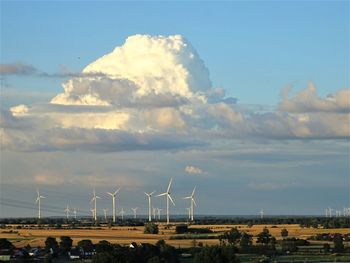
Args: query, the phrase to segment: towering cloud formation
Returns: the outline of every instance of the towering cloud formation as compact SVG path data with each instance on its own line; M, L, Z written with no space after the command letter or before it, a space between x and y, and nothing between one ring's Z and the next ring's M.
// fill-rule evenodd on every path
M176 35L167 37L163 36L135 35L128 38L122 46L116 48L110 53L100 58L86 67L83 71L87 76L86 78L75 78L70 80L63 84L64 93L58 95L52 99L51 103L69 105L119 105L129 103L129 104L139 100L144 101L147 97L155 95L161 98L172 96L178 98L192 99L211 88L211 84L208 70L190 43L180 35Z
M48 105L19 105L0 115L0 126L1 146L17 150L70 150L79 148L84 150L105 151L171 149L195 145L205 145L220 140L240 138L299 139L297 138L323 139L348 138L350 134L349 122L350 118L349 107L350 95L349 90L341 90L325 98L319 98L316 88L312 84L292 97L286 93L276 111L266 112L237 110L235 98L226 98L224 89L212 88L208 70L191 44L181 36L160 36L136 35L128 38L124 44L87 66L81 74L77 74L63 84L64 92L55 96ZM197 167L188 166L186 172L191 173L200 173ZM6 69L9 74L14 70Z

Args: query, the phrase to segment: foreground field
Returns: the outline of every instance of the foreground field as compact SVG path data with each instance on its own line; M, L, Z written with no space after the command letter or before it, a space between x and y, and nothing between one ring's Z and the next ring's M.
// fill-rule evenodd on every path
M58 238L62 236L69 236L73 239L74 245L79 241L83 239L90 239L94 244L101 240L106 240L112 243L123 244L130 244L131 242L142 243L148 243L155 244L158 240L163 239L169 244L176 247L191 247L194 243L193 239L185 239L179 240L170 238L175 236L175 226L168 228L164 225L159 225L159 234L155 235L143 233L144 227L116 227L110 228L104 227L97 229L37 229L16 229L16 226L13 226L12 232L8 229L0 231L0 238L8 238L16 247L23 247L29 244L31 247L39 246L43 246L47 237L50 236ZM219 234L236 226L240 230L244 231L255 236L262 231L264 227L267 227L272 235L281 240L281 229L286 228L289 233L289 237L296 237L305 239L316 234L323 233L338 233L345 234L350 233L350 229L346 228L332 229L324 229L302 228L296 225L255 225L251 227L244 225L191 225L190 228L206 228L211 229L214 233ZM196 240L201 242L205 245L211 245L218 244L220 240L216 239L204 239Z

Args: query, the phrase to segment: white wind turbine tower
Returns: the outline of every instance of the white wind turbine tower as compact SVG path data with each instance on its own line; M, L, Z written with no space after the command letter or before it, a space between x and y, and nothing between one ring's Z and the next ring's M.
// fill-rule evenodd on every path
M66 218L68 221L69 217L70 209L69 210L69 206L67 203L67 206L65 210L64 211L66 214Z
M38 219L41 219L41 199L47 198L45 197L40 195L39 189L37 189L37 198L35 202L36 203L38 204Z
M157 197L164 196L166 196L167 212L166 210L167 216L167 224L169 224L169 200L171 201L174 206L175 206L175 204L172 198L171 197L170 193L170 189L172 182L172 178L171 178L166 192L161 194L157 195Z
M332 217L332 213L333 209L332 208L328 208L329 213L329 217Z
M132 210L134 215L134 219L136 219L137 215L137 211L138 207L134 208L131 208L131 210Z
M260 212L259 211L260 217L262 220L264 217L264 211L262 208Z
M116 201L115 203L116 199L116 196L120 189L119 187L114 193L108 192L106 193L112 197L112 211L113 223L115 222L116 218L116 203L115 205Z
M192 219L191 218L191 207L187 207L186 209L188 212L188 220Z
M152 210L153 214L153 218L155 221L156 217L157 208L155 208L154 206Z
M194 195L196 188L195 186L191 195L187 197L182 198L185 199L189 199L191 200L190 205L190 218L192 222L194 219L194 205L197 206L195 201L194 199Z
M92 218L94 221L95 215L95 210L93 208L91 209L90 210L92 214Z
M104 216L105 221L107 221L107 213L108 209L105 208L104 210L103 208Z
M160 222L160 213L162 209L158 208L157 207L158 219Z
M151 199L152 195L156 192L154 191L150 193L148 193L144 192L146 196L148 196L149 212L149 222L150 222L152 221L151 216L152 218L152 213L151 208L152 210L152 204Z
M73 210L74 218L76 221L77 217L77 209L75 208Z
M124 218L124 216L125 212L123 208L122 207L120 212L121 216L122 221Z
M96 192L94 187L93 192L93 196L90 202L90 203L94 202L94 219L96 222L97 218L97 205L96 203L97 199L100 199L100 197L96 195Z

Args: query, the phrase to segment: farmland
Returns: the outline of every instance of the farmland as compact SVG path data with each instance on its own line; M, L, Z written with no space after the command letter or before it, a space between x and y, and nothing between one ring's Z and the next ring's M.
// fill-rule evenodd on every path
M282 239L281 234L281 230L285 228L289 233L289 237L293 237L306 239L317 234L328 233L350 234L350 228L327 229L323 228L307 228L294 224L270 225L272 224L260 225L254 225L250 227L246 225L191 225L188 229L205 228L210 230L214 233L203 235L193 235L194 238L180 239L181 235L175 233L175 225L168 227L164 224L159 224L159 234L143 234L144 226L127 226L111 227L103 226L96 228L91 227L87 228L71 229L66 229L63 225L61 229L51 228L47 226L24 228L19 229L18 225L8 225L7 228L0 231L0 238L8 238L17 247L23 247L29 244L31 246L43 246L47 237L50 236L58 238L62 236L70 236L73 240L74 244L83 239L89 239L93 242L96 243L102 240L106 240L113 244L130 244L131 242L142 243L149 243L154 244L159 240L163 239L170 245L177 247L189 247L193 246L193 239L197 239L205 245L210 245L219 244L219 240L218 236L224 232L229 230L234 227L251 235L256 236L266 227L272 236L276 237L277 240ZM312 242L317 243L317 241Z

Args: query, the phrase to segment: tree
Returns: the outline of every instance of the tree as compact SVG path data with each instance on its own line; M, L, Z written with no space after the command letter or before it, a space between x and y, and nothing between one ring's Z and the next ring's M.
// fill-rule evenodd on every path
M86 252L92 252L94 247L94 246L91 240L87 239L83 240L80 240L77 244L77 246L83 249L85 253Z
M67 254L71 249L73 241L69 236L61 236L60 239L61 240L60 243L60 249L61 249L63 253Z
M14 245L9 241L5 238L0 238L0 249L6 249L10 250L14 249Z
M56 242L56 238L52 237L47 237L46 241L45 242L45 249L46 253L54 254L58 254L57 253L59 249L59 246L57 240Z
M269 244L271 236L269 233L269 230L265 227L262 232L258 234L257 239L257 241L256 242L266 246L267 245Z
M93 256L92 261L92 263L105 263L120 262L115 260L113 255L112 254L107 252L102 252L104 253L99 253Z
M237 228L233 228L229 231L224 233L223 237L221 238L226 239L227 239L228 243L234 245L240 240L241 236L241 234Z
M334 236L333 243L334 241L334 252L342 252L344 251L343 236L341 234L337 233Z
M328 243L324 243L323 245L323 249L325 254L330 252L330 245Z
M195 254L194 261L192 262L197 263L232 263L239 262L239 261L235 255L234 251L234 247L230 245L226 246L206 246L201 249L199 253Z
M159 232L159 230L158 225L157 225L153 223L147 223L149 224L145 224L144 231L145 234L158 234Z
M252 235L246 234L248 233L243 232L241 235L241 239L239 244L241 248L246 248L250 246L252 246Z
M281 231L281 236L284 238L288 237L288 230L285 228L284 227Z
M111 253L113 252L113 248L110 242L106 241L107 240L103 240L101 241L97 244L96 245L96 252L99 253L103 253L108 252L106 253Z
M177 225L175 229L176 233L179 234L183 234L188 232L188 226L186 225Z

